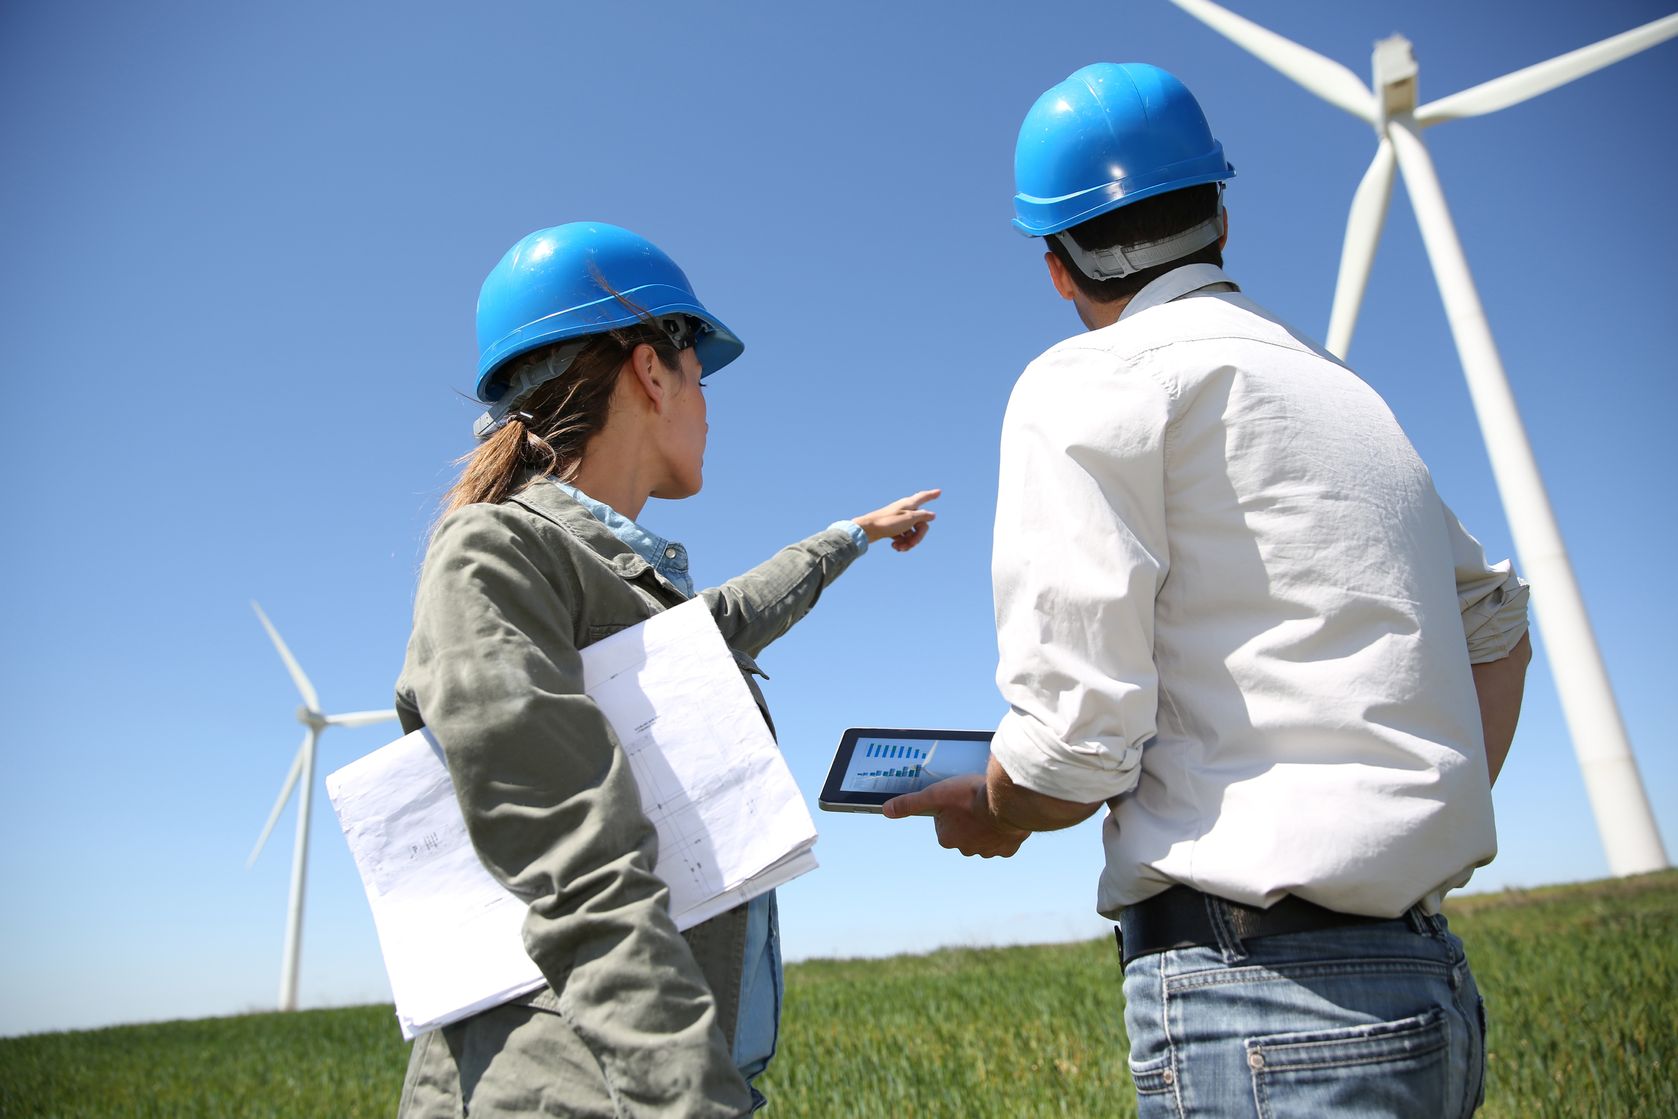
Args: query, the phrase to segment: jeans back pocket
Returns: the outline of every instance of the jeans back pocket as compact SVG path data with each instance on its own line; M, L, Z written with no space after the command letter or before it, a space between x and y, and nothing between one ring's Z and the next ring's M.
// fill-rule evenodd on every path
M1435 1008L1410 1018L1350 1027L1248 1038L1245 1045L1255 1100L1261 1117L1305 1115L1445 1115L1449 1029L1443 1009Z

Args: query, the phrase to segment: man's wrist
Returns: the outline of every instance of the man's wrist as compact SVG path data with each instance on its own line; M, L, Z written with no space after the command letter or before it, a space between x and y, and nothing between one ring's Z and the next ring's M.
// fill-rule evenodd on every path
M988 778L976 784L974 814L986 820L989 826L1000 834L1012 836L1021 836L1029 834L1032 829L1020 826L1009 820L998 802L1004 798L993 795L992 782Z
M983 813L999 833L1024 835L1040 831L1053 831L1073 826L1086 819L1101 807L1102 802L1081 803L1044 794L1017 784L993 755L985 783Z

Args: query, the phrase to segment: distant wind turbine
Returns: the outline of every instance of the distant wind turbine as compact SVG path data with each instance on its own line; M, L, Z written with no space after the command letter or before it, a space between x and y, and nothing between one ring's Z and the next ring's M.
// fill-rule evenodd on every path
M1205 0L1171 0L1175 4L1316 95L1372 125L1379 139L1376 154L1353 197L1328 332L1327 349L1343 357L1348 349L1390 197L1395 165L1403 174L1464 370L1518 553L1533 585L1532 594L1564 713L1612 874L1622 876L1665 868L1669 864L1546 491L1421 132L1434 124L1485 114L1520 103L1678 35L1678 13L1418 107L1417 68L1409 41L1398 35L1375 43L1372 93L1348 68Z
M395 710L365 711L334 715L322 714L315 690L262 608L253 600L252 607L275 646L305 704L297 709L297 718L307 730L267 821L247 860L247 869L253 865L273 830L291 794L300 785L296 834L278 1005L280 1010L296 1010L301 928L308 853L310 815L317 745L321 732L328 726L363 726L397 719Z

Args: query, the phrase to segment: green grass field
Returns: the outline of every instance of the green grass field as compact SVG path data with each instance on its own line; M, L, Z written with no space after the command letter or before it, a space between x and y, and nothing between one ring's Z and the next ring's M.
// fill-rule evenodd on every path
M789 967L782 1050L764 1085L778 1116L975 1117L1133 1115L1113 946L1106 940L1069 945L946 951L886 960L807 962ZM1678 1108L1678 871L1640 878L1457 899L1446 911L1468 947L1491 1013L1487 1117L1673 1117ZM123 1027L0 1040L0 1116L100 1117L383 1116L393 1114L407 1054L388 1005Z

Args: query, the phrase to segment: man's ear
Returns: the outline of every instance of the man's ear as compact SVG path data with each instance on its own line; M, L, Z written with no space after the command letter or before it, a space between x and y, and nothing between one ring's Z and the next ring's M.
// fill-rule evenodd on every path
M1221 253L1227 242L1229 234L1229 218L1227 208L1222 208L1221 213L1223 224L1223 230L1218 242L1218 248Z
M656 413L662 413L669 395L668 374L652 345L642 343L635 346L628 360L630 389L637 400L642 401Z
M1076 284L1065 264L1054 251L1045 251L1044 257L1052 283L1060 297L1068 301L1074 301L1078 291Z

